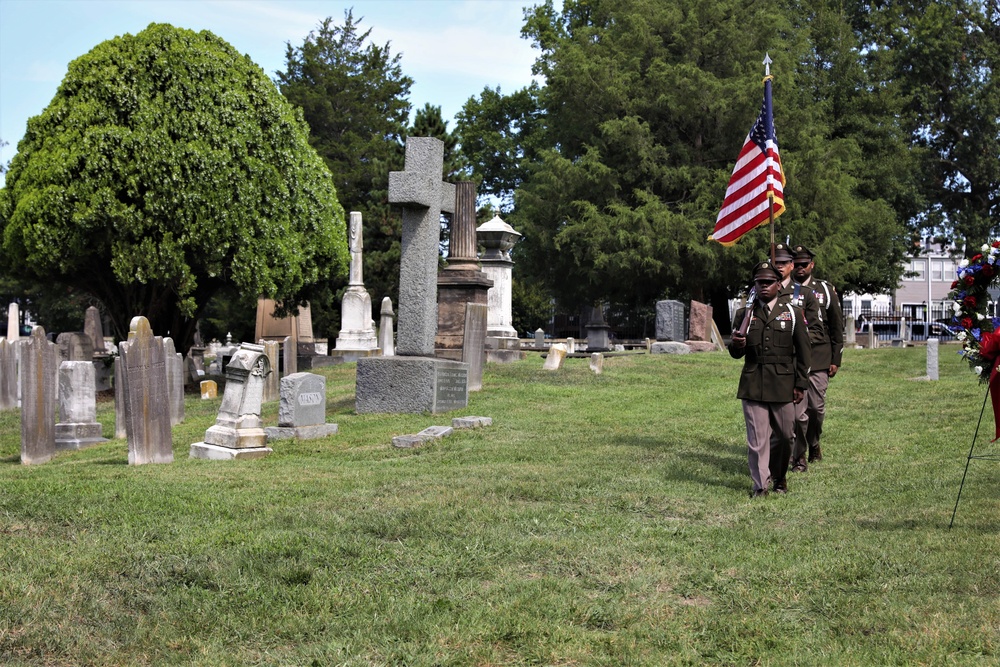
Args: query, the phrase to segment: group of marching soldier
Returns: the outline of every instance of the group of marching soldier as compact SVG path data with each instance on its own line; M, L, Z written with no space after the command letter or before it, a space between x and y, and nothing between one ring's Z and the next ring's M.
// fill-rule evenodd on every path
M772 259L755 265L752 274L753 286L746 305L735 313L729 352L732 357L745 359L737 395L742 400L747 436L749 469L753 485L750 496L765 496L770 492L787 494L787 471L806 472L809 464L823 459L820 441L825 413L825 396L829 380L835 376L841 364L843 346L844 322L839 298L833 285L813 277L814 254L803 245L775 244Z

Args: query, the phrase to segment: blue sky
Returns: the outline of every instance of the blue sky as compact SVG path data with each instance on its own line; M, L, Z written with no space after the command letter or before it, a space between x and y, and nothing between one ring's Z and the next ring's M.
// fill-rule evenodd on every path
M355 20L362 17L361 29L372 28L371 37L377 44L391 43L391 53L402 53L402 71L414 80L410 98L414 111L429 103L440 106L451 130L454 116L469 97L477 95L487 86L511 92L531 83L531 66L537 53L520 35L524 6L540 4L542 0L357 0L353 3L327 0L0 0L0 138L9 145L0 148L0 163L7 163L15 153L29 117L39 114L49 104L65 74L69 62L106 40L125 33L135 34L154 21L195 30L209 30L249 56L273 78L275 71L283 69L286 44L301 45L306 35L328 16L341 23L346 9L353 7Z

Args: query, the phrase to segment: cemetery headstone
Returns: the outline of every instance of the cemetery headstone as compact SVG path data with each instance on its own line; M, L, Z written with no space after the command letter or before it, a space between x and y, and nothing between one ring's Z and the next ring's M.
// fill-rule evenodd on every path
M7 331L6 338L9 343L16 343L20 338L20 324L18 303L14 302L9 304L8 311Z
M60 361L92 361L94 354L94 349L92 340L90 336L84 332L62 332L56 338L56 343L59 348Z
M851 346L856 345L856 327L855 318L852 316L847 316L845 320L844 343Z
M455 429L474 429L492 425L492 418L488 417L474 416L470 416L466 417L457 417L452 419L452 427Z
M591 371L598 375L603 374L604 356L602 353L593 353L590 359L590 363L589 367Z
M399 307L396 355L360 358L357 363L356 412L361 413L442 412L466 407L468 400L468 366L462 362L433 358L437 323L437 274L441 211L452 212L455 201L455 187L442 181L444 144L436 138L409 137L406 143L404 172L390 172L389 185L389 202L403 206Z
M55 444L57 449L78 449L106 441L102 434L102 426L96 419L96 401L94 365L89 361L64 361L60 364L58 380L59 410L59 421L55 426Z
M539 327L534 333L534 343L536 347L541 347L544 345L545 337L545 333L543 329Z
M693 300L690 303L689 326L689 340L701 342L710 342L712 333L712 306Z
M362 270L363 239L362 214L353 210L350 214L349 231L349 246L350 256L349 285L342 298L341 321L341 330L336 340L335 349L339 351L369 351L377 348L377 341L372 319L372 304L370 295L364 286Z
M468 391L478 391L482 389L482 383L483 371L486 358L486 351L485 347L488 310L488 304L467 303L464 330L464 341L462 349L462 361L468 365Z
M338 424L326 423L326 379L322 376L310 373L297 373L281 379L281 395L277 427L265 427L268 440L293 438L300 439L311 439L325 437L337 433Z
M119 354L113 361L115 404L115 428L114 437L120 439L127 439L126 418L125 386L124 371L124 362Z
M611 350L610 338L611 328L604 319L603 305L598 304L591 309L590 319L585 326L587 335L587 352L601 352Z
M170 393L167 381L165 351L162 338L154 335L147 319L141 315L132 319L127 340L119 343L120 355L124 363L123 372L123 391L126 433L128 444L128 461L130 465L173 462L173 456L170 417Z
M263 340L258 342L264 347L264 352L268 358L269 366L273 371L267 375L264 386L263 402L270 402L279 400L280 396L280 377L278 371L279 367L279 341L271 341Z
M379 347L382 351L382 356L394 356L395 352L394 339L395 335L394 328L394 315L391 297L385 296L382 301L380 316L379 339Z
M58 351L55 344L47 340L43 328L37 325L23 344L21 355L21 446L20 459L23 464L40 464L48 461L56 454L55 437Z
M562 366L566 356L566 345L559 343L550 346L545 360L543 364L543 370L559 370Z
M267 446L267 436L262 426L260 414L266 378L271 371L270 363L263 346L243 343L233 356L226 368L226 384L221 405L215 424L206 431L205 441L191 444L190 457L223 460L264 457L274 451Z
M692 350L688 344L677 341L664 341L653 343L650 347L650 354L690 354Z
M13 345L4 338L0 338L0 410L17 409L17 356Z
M297 346L292 336L286 336L282 342L283 375L287 376L297 372Z
M567 354L576 354L576 341L574 337L567 337L565 345L567 349Z
M93 353L102 354L107 352L103 331L103 327L100 312L98 308L94 306L89 306L85 312L84 332L91 338Z
M685 311L683 302L671 300L664 300L656 302L656 340L661 341L672 341L683 342L686 338Z
M217 398L218 385L216 381L212 380L205 380L200 382L200 394L202 399L204 400Z
M516 349L519 345L518 333L512 325L512 273L513 263L510 252L520 238L520 234L498 216L496 216L476 229L477 242L485 249L480 256L480 263L485 274L494 283L487 293L487 301L489 308L487 336L492 339L499 339L493 343L487 342L488 348L495 349Z
M189 353L188 355L184 357L184 382L185 386L195 384L199 384L202 380L203 373L199 368L193 355Z
M466 181L455 184L455 204L451 224L447 266L439 271L437 279L438 304L438 318L435 342L435 354L441 358L462 360L465 339L466 304L470 303L488 306L488 293L493 284L479 265L476 249L476 191L474 183ZM481 332L485 339L486 331L485 325Z
M184 420L184 384L182 355L176 352L172 338L168 337L163 337L165 371L170 405L169 414L171 427L180 423Z
M934 381L939 380L939 339L935 337L927 338L926 363L928 379Z

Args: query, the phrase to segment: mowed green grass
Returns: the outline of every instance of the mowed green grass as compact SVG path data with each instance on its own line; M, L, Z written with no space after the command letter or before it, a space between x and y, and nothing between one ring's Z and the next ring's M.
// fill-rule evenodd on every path
M940 382L914 380L925 373L924 349L850 350L830 389L823 462L790 479L790 494L750 500L743 420L735 391L740 364L723 353L613 357L596 377L583 359L570 359L560 373L544 372L537 356L511 366L490 365L467 410L445 415L354 415L354 364L320 371L328 378L328 420L339 423L339 435L316 441L277 443L267 459L233 462L190 460L189 449L212 423L220 402L188 395L186 420L173 430L174 464L129 467L125 442L116 440L36 466L19 465L19 413L0 412L0 664L31 665L969 665L1000 664L1000 461L973 460L954 527L948 526L985 392L951 346L942 346ZM460 415L492 416L491 428L462 431L419 450L393 449L391 436L414 432ZM991 453L992 414L988 406L976 453ZM98 405L106 437L113 434L113 405ZM277 404L267 404L264 420L276 424Z

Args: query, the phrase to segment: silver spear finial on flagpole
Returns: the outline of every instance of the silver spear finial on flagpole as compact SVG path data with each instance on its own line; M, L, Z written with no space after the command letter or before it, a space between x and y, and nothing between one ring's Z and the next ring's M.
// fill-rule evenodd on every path
M770 65L773 61L770 58L767 52L763 61L765 68L765 76L770 76Z

